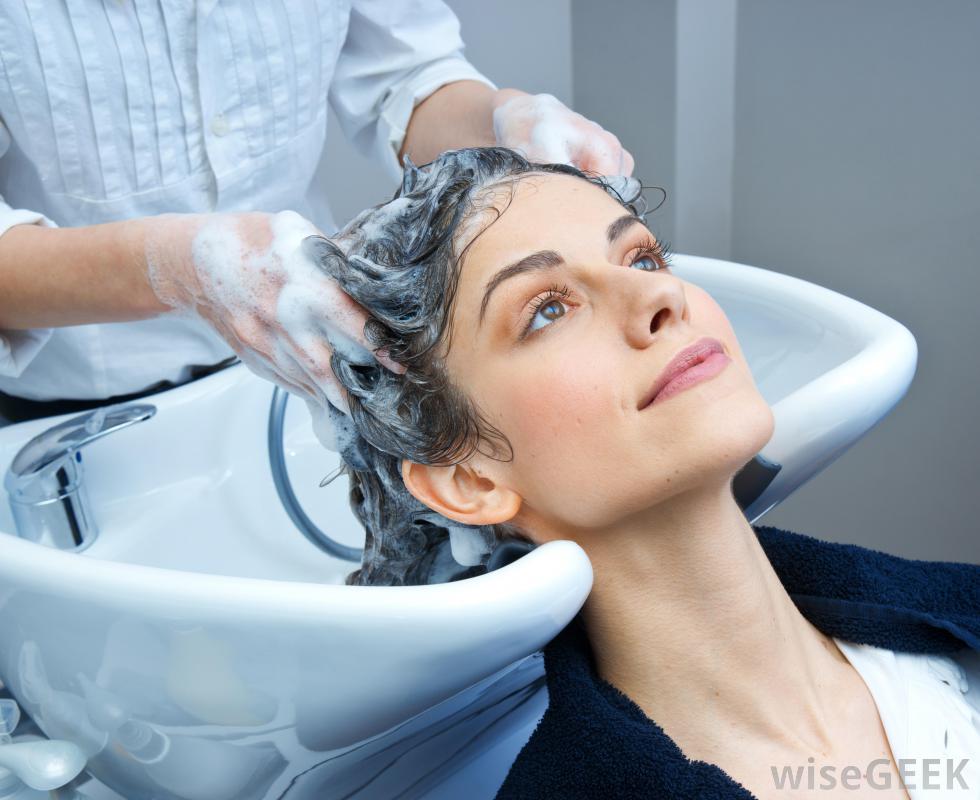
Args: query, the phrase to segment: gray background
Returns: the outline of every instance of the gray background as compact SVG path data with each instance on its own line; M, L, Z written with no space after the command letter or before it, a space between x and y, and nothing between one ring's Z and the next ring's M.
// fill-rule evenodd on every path
M975 308L980 292L980 4L970 0L821 0L612 0L520 0L448 0L460 19L469 59L498 85L551 93L616 133L636 158L638 177L667 188L671 199L652 225L680 252L726 258L798 276L860 300L903 322L919 341L919 364L913 385L898 406L859 443L760 521L831 540L858 543L911 558L980 562L980 490L980 432L976 412L980 317ZM352 152L335 129L326 164L338 222L391 195L394 187L382 171Z

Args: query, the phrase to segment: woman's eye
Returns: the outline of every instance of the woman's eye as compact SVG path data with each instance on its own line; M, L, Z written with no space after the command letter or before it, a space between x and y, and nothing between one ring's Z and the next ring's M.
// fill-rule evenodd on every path
M665 268L653 255L645 254L647 255L641 255L631 262L630 266L647 271L654 271Z
M551 322L563 316L565 314L563 301L554 298L539 305L535 312L527 329L527 333L544 327ZM547 319L546 323L540 326L536 326L537 319Z

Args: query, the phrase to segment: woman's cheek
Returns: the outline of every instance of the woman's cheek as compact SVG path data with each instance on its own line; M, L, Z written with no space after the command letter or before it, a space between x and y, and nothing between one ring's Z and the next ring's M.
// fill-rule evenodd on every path
M595 362L588 358L557 357L543 360L523 371L519 379L512 375L506 377L499 385L506 388L502 401L506 404L512 428L526 445L538 451L544 448L557 454L565 441L583 443L583 435L602 427L601 422L609 416L609 387L607 376L596 374L593 368Z

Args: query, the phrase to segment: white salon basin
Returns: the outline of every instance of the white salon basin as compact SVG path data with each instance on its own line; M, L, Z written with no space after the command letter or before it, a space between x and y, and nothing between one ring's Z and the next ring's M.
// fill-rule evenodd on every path
M154 418L108 436L85 449L85 478L100 534L84 552L62 551L16 537L7 502L0 503L0 677L48 736L73 739L87 751L91 773L125 797L208 799L437 797L466 773L469 798L491 797L546 704L539 650L576 614L591 588L592 571L585 553L572 542L556 541L493 573L452 583L419 587L351 587L342 582L354 565L325 555L295 530L273 489L266 447L266 426L272 387L239 365L188 385L144 399L158 408ZM908 329L873 309L815 285L766 270L709 259L674 256L675 272L709 290L727 312L776 420L776 434L742 482L746 514L753 522L866 433L904 395L915 371L916 345ZM342 543L360 546L364 535L349 508L345 478L318 489L339 458L317 445L304 404L292 402L286 420L287 463L296 491L308 514ZM30 438L65 417L0 427L0 472Z

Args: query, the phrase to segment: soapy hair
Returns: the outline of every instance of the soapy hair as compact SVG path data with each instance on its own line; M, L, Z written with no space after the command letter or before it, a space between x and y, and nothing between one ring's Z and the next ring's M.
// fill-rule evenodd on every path
M367 533L362 566L347 577L346 584L403 585L446 582L482 573L494 549L507 541L530 541L511 524L471 526L447 518L412 497L402 482L401 459L434 466L461 463L486 443L489 457L514 457L509 443L450 379L440 351L443 344L448 353L454 300L465 250L508 206L517 180L536 174L562 174L578 177L603 189L632 213L642 217L646 210L639 182L632 178L605 178L587 174L569 165L532 163L513 150L497 147L451 150L421 168L407 160L402 184L390 201L361 212L333 238L311 237L303 242L309 253L370 316L363 332L373 348L386 348L391 358L407 368L401 376L378 364L356 364L334 350L330 365L345 391L351 411L350 418L330 406L344 473L349 477L351 507ZM508 197L503 209L498 206L501 196Z

